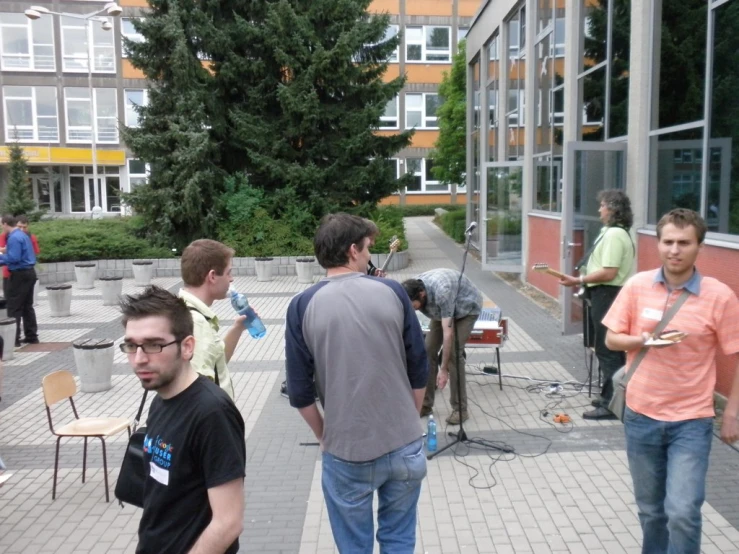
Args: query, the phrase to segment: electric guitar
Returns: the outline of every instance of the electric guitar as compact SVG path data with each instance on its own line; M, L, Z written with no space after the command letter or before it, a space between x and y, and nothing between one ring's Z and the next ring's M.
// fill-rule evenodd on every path
M545 263L535 263L532 268L535 271L547 274L557 278L562 279L566 275L551 268ZM585 286L580 286L578 290L573 294L578 298L582 297L585 291Z
M379 271L385 271L395 253L396 253L400 246L401 242L395 234L390 240L389 250L390 249L388 256Z

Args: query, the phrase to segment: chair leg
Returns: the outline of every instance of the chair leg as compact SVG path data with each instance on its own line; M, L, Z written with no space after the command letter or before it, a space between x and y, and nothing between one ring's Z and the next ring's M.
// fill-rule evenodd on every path
M58 469L59 455L60 443L61 437L57 437L55 455L54 475L53 479L52 500L55 500L57 483Z
M102 444L102 448L104 469L104 478L105 488L106 502L110 502L109 495L108 475L107 464L107 460L105 440L101 435L100 439Z
M85 481L86 471L86 467L87 449L88 441L87 437L84 437L83 459L82 484L83 483L84 485Z

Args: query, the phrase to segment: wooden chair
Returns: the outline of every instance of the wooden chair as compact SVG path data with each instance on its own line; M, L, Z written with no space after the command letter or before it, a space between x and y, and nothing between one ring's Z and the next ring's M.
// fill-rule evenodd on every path
M72 373L66 370L60 370L45 376L42 381L42 386L50 430L57 437L56 446L52 499L55 499L58 469L60 442L63 437L84 437L82 482L85 482L87 451L87 444L88 438L100 438L102 445L106 502L109 502L108 474L105 439L106 437L115 435L127 429L130 438L130 422L124 418L100 418L94 417L80 418L76 409L73 398L77 391L77 387ZM55 429L52 422L51 407L68 397L75 419L71 422Z

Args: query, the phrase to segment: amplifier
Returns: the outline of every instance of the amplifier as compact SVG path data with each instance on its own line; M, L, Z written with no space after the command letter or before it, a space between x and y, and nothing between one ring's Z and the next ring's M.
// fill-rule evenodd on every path
M502 317L502 311L498 308L484 308L475 324L468 340L465 346L474 346L501 345L507 339L508 331L508 319Z

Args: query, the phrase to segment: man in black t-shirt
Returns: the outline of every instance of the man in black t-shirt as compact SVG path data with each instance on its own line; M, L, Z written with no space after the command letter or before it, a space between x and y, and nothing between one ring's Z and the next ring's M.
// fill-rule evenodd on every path
M147 420L144 455L149 477L145 483L143 513L140 523L137 553L176 554L190 552L235 553L239 550L238 538L243 528L245 457L244 422L238 410L225 392L207 378L197 374L190 365L195 343L192 318L184 301L159 287L149 287L139 296L126 296L121 303L125 333L121 350L128 354L129 361L144 389L157 391L157 395L151 404Z

